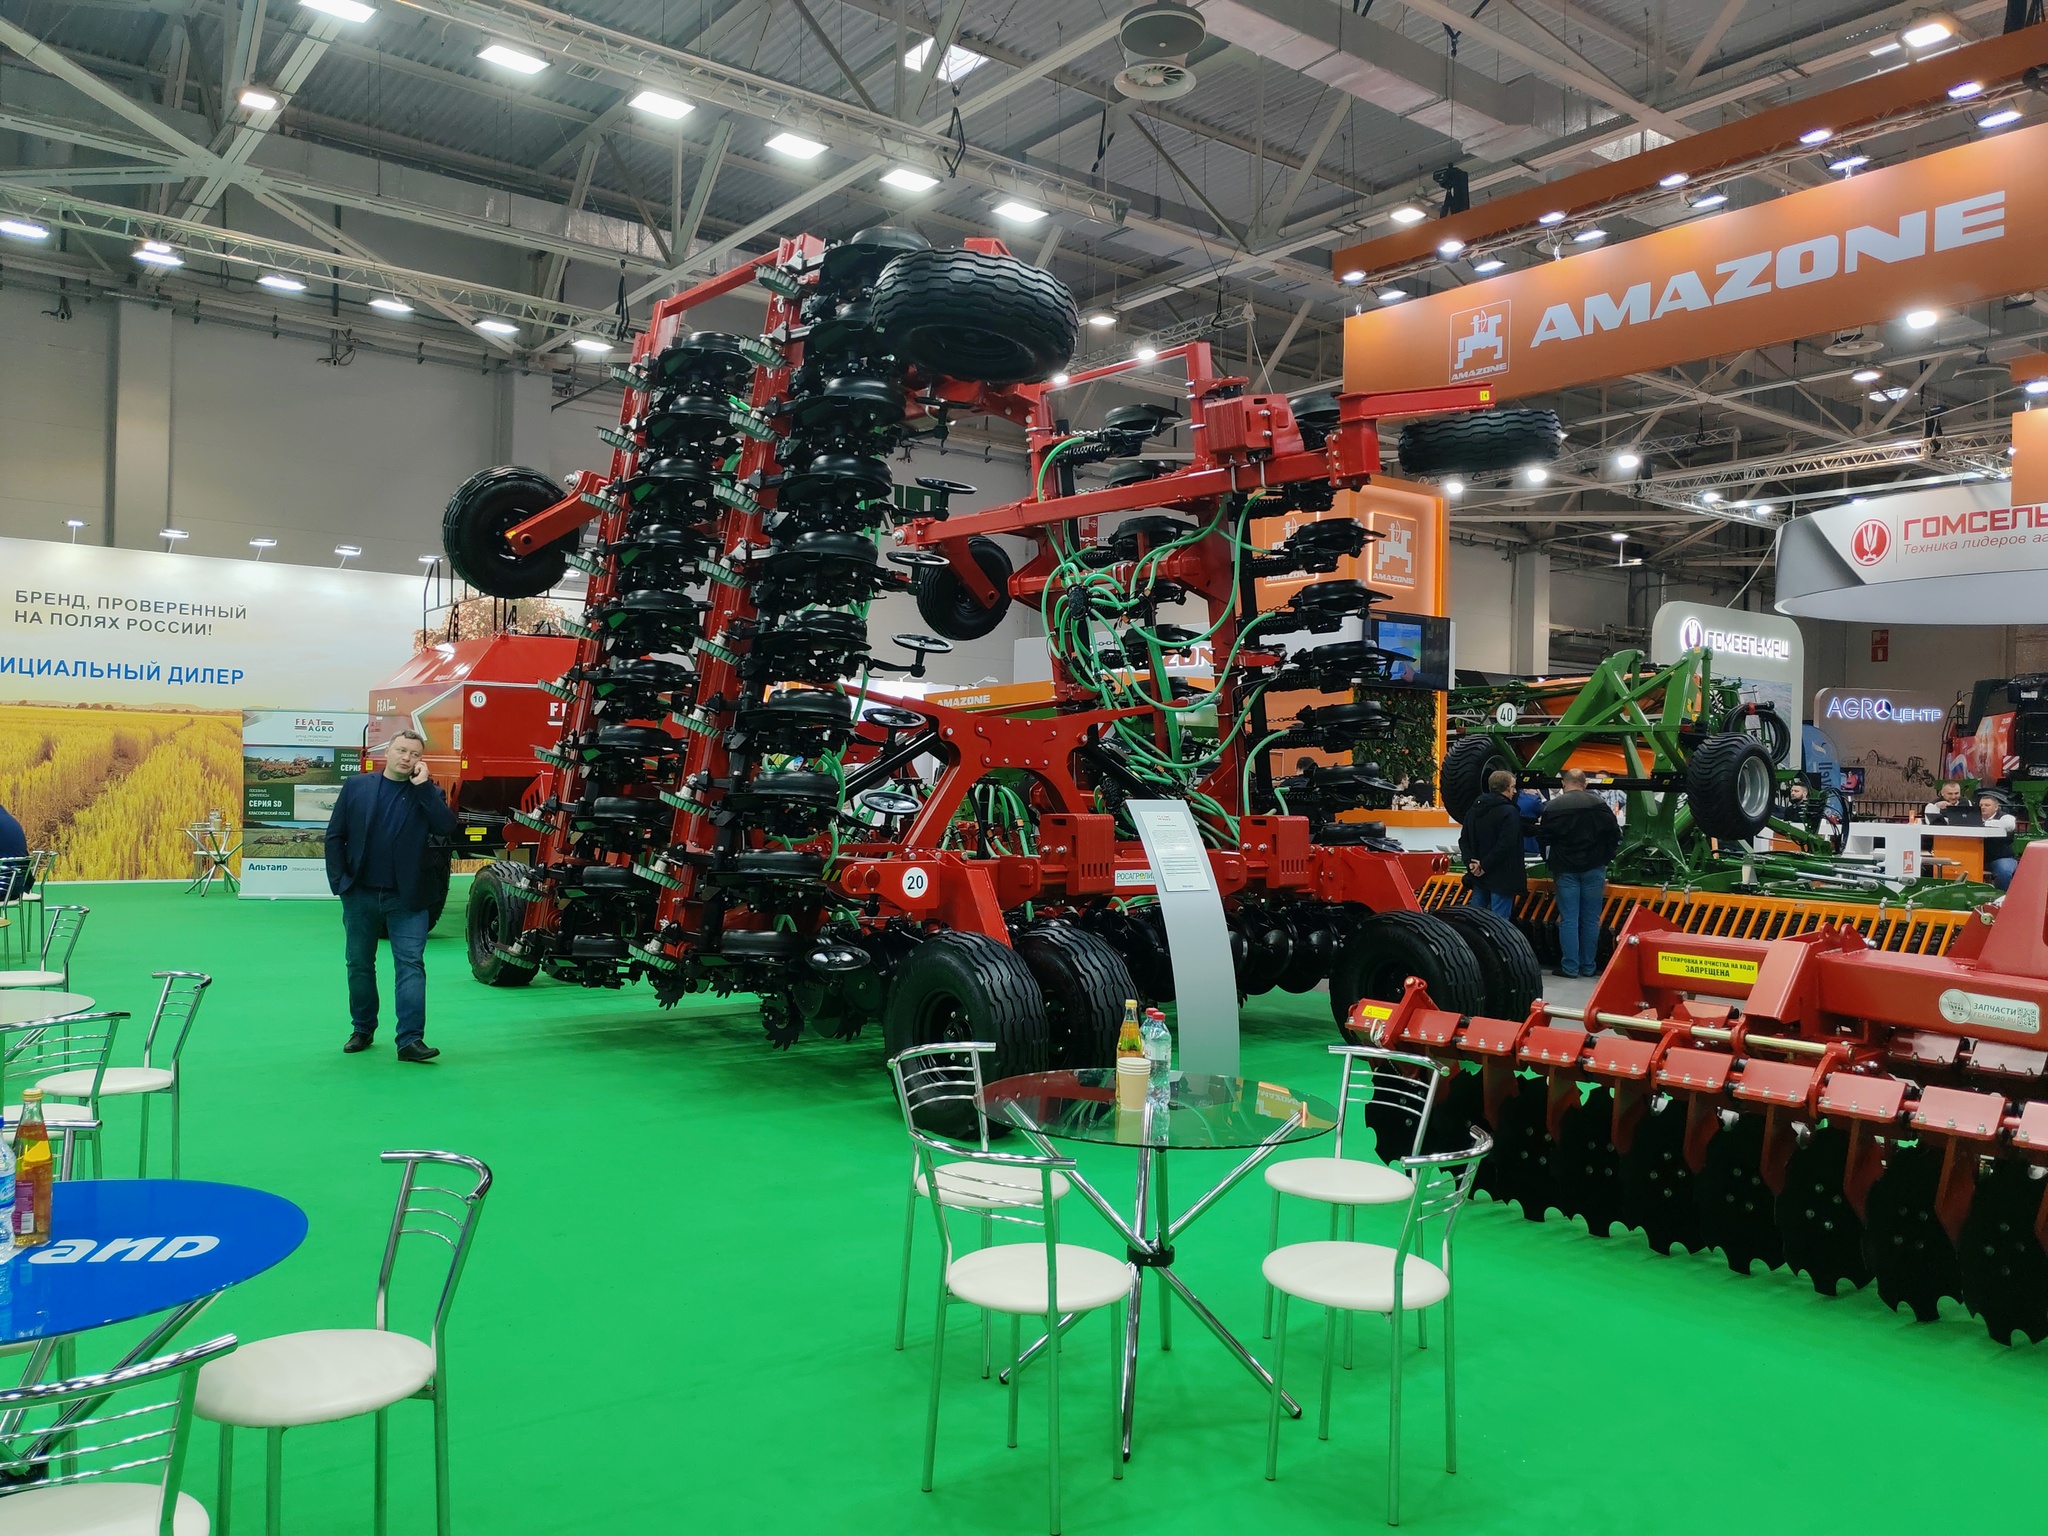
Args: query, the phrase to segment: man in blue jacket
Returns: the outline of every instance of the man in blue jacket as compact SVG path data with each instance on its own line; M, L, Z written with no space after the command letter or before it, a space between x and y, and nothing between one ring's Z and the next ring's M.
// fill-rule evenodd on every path
M440 789L431 782L423 757L425 741L417 732L405 729L390 740L382 773L357 775L343 785L326 833L325 852L330 886L342 899L351 1025L344 1052L361 1052L372 1043L380 1012L375 963L378 939L389 939L395 978L398 1058L408 1062L429 1062L440 1053L424 1041L425 981L423 950L431 922L427 864L429 834L451 836L457 823Z

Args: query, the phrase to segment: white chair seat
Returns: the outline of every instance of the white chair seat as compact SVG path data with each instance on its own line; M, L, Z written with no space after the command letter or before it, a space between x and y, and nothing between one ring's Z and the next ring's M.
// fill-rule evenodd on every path
M162 1493L160 1484L96 1480L74 1485L31 1489L0 1500L0 1533L34 1533L38 1536L157 1536ZM205 1508L188 1493L178 1494L173 1525L175 1536L209 1536L210 1522Z
M78 1104L47 1102L42 1105L45 1125L53 1130L90 1128L99 1125L88 1106ZM11 1132L18 1126L20 1115L20 1104L4 1106L4 1120L6 1129Z
M338 1329L297 1332L252 1342L201 1368L195 1400L197 1413L208 1420L243 1427L290 1427L337 1421L379 1409L413 1396L433 1378L436 1358L430 1346L406 1334L376 1329Z
M58 987L66 980L62 971L36 969L0 971L0 989L33 989Z
M1034 1208L1040 1204L1040 1174L1034 1169L962 1162L938 1165L937 1179L943 1203L952 1209L989 1210L1027 1205ZM1071 1189L1070 1180L1056 1171L1050 1176L1054 1200L1064 1199ZM923 1171L921 1167L914 1174L914 1189L920 1199L928 1195Z
M110 1067L105 1071L100 1090L102 1096L150 1093L169 1090L175 1082L174 1073L167 1069L135 1067ZM94 1073L89 1067L58 1073L37 1083L48 1096L84 1098L91 1093Z
M1003 1313L1044 1314L1048 1309L1044 1242L1036 1241L993 1246L960 1256L947 1269L946 1282L953 1294L968 1304ZM1123 1299L1133 1286L1134 1268L1127 1261L1091 1248L1061 1243L1057 1248L1059 1312L1086 1312Z
M1314 1304L1354 1311L1389 1313L1394 1308L1394 1249L1382 1245L1326 1240L1287 1245L1268 1254L1262 1266L1265 1279L1279 1289ZM1450 1293L1449 1279L1440 1268L1411 1253L1403 1269L1402 1310L1418 1310L1439 1303Z
M1396 1169L1355 1159L1316 1156L1268 1164L1264 1177L1269 1186L1277 1192L1326 1203L1341 1205L1375 1205L1405 1203L1411 1196L1413 1186L1410 1177Z

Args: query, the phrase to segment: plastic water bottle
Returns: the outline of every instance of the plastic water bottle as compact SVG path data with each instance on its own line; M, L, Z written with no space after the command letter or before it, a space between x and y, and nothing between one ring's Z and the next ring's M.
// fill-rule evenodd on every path
M13 1218L16 1184L16 1162L13 1148L0 1136L0 1212L5 1212L7 1217L7 1229L4 1240L0 1240L0 1264L4 1264L14 1256Z
M1141 1030L1141 1038L1155 1084L1163 1082L1171 1071L1172 1037L1159 1008L1147 1008Z

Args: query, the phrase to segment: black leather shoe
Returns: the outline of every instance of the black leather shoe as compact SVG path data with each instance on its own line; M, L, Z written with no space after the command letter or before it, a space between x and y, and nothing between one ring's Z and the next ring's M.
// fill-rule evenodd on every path
M402 1061L416 1063L425 1063L433 1060L440 1054L439 1050L421 1041L397 1047L397 1058Z
M342 1048L345 1053L353 1054L361 1052L369 1048L373 1043L373 1036L367 1033L353 1032Z

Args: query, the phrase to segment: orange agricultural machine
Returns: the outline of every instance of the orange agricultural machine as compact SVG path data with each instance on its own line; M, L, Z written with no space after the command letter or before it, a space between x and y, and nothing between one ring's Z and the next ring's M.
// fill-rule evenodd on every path
M2048 845L2033 845L2002 902L1983 908L1941 956L1874 949L1853 928L1832 926L1769 940L1681 932L1646 906L1635 910L1583 1010L1538 1003L1520 1020L1444 1012L1414 980L1398 1003L1359 1002L1347 1027L1380 1043L1460 1062L1438 1121L1443 1137L1484 1119L1497 1138L1481 1186L1540 1222L1550 1208L1581 1217L1598 1237L1621 1225L1640 1228L1657 1251L1720 1249L1737 1272L1790 1265L1826 1295L1875 1280L1882 1300L1931 1321L1943 1296L1959 1297L2001 1343L2048 1335L2048 1041Z

